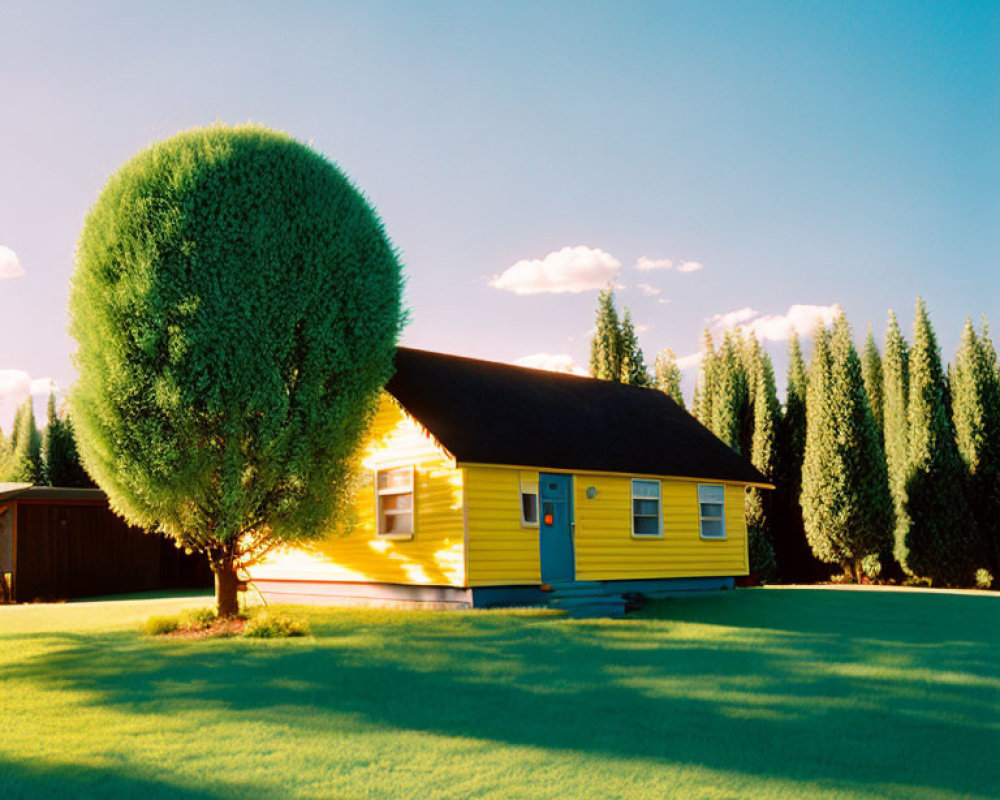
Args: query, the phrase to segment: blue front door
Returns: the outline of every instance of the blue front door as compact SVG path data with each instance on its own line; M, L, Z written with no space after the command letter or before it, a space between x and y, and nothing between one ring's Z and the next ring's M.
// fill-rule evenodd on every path
M572 476L566 475L540 473L539 481L540 521L539 519L541 579L545 583L556 581L573 580L575 576L573 542L571 529L572 509Z

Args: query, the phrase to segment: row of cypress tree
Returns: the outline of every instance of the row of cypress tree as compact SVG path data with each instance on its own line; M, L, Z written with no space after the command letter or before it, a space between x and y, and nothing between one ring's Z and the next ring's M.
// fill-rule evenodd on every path
M92 482L80 463L72 428L72 423L67 414L58 412L54 394L49 394L47 420L44 430L39 430L35 422L33 399L29 396L16 412L10 437L6 437L0 429L0 481L21 482L54 486L93 486Z
M957 354L946 373L925 302L918 298L911 342L907 342L891 311L882 356L870 329L861 355L856 351L847 317L841 311L831 328L818 327L807 369L796 336L790 343L787 397L784 411L776 401L771 363L754 338L728 332L716 353L707 334L693 413L727 443L744 454L778 487L774 493L748 492L748 525L774 547L783 577L800 579L811 570L800 545L803 537L816 559L838 567L855 580L903 573L938 585L963 586L991 581L1000 567L1000 368L986 320L978 331L967 318Z
M726 331L719 343L705 330L691 412L729 446L746 455L777 490L749 490L746 502L752 569L764 579L816 580L836 567L852 580L911 577L938 585L961 586L988 582L1000 574L1000 365L985 319L978 330L967 318L956 357L945 371L925 302L918 298L911 341L905 338L891 310L881 354L870 327L861 353L857 352L847 318L842 311L829 328L818 325L808 366L796 334L790 341L785 404L778 402L773 364L755 336L738 331ZM601 294L591 367L593 376L658 387L682 403L679 369L670 350L657 355L653 379L643 367L644 382L630 378L640 370L609 372L594 355L613 351L611 331L621 330L610 290ZM637 344L629 357L642 359Z

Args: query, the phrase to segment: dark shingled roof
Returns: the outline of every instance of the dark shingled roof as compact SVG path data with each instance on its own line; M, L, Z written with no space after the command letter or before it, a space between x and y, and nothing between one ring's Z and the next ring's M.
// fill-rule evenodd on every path
M685 477L765 484L766 480L746 459L734 452L665 394L657 390L639 388L599 380L414 349L398 347L395 362L396 372L385 389L461 463L498 464L545 468Z

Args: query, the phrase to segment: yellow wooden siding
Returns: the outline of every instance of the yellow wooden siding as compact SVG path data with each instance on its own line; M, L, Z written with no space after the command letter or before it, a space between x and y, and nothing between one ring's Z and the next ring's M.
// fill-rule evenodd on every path
M464 470L468 521L468 586L540 583L539 543L538 525L527 527L521 525L520 489L522 478L533 486L537 494L538 473L505 468L472 467Z
M251 571L252 578L264 580L342 581L465 586L463 475L446 452L388 396L384 395L370 433L362 462L365 469L363 482L357 493L352 520L319 542L276 551ZM376 503L374 473L377 468L415 466L415 524L412 540L394 540L378 537L376 529Z
M631 478L626 476L574 475L575 555L577 580L599 580L744 575L748 572L744 505L745 489L743 485L727 485L725 497L726 539L708 541L700 536L697 482L663 479L661 485L664 538L636 538L631 535ZM468 526L468 574L470 586L541 582L537 527L523 527L520 520L520 488L522 471L513 468L465 467ZM593 485L597 490L596 498L588 499L585 490ZM537 492L537 473L528 473L532 479Z
M745 488L741 485L727 485L725 497L726 538L722 540L701 539L700 532L697 482L661 480L663 537L633 537L631 533L631 479L623 476L587 476L576 479L574 489L576 574L577 580L641 579L648 578L746 575L747 557L744 503ZM593 499L587 499L586 490L592 486L598 491Z

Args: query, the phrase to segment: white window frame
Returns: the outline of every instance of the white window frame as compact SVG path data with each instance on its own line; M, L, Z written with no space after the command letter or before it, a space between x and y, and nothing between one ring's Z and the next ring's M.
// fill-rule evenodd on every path
M521 527L526 528L538 528L540 516L540 502L537 476L533 483L530 478L523 475L519 475L519 510ZM524 515L524 499L525 495L534 496L534 501L535 517L534 521L527 520Z
M724 484L698 484L697 491L697 496L700 538L705 540L718 541L727 540L725 507L726 497L726 488ZM721 504L710 501L712 505L721 505L721 515L717 517L715 516L704 516L702 513L702 488L717 488L722 490L722 500ZM704 521L717 521L721 523L722 532L721 535L706 535L704 531Z
M375 469L374 480L376 520L376 531L378 538L389 540L409 540L413 538L416 531L416 483L415 466L383 466ZM411 495L411 500L409 513L411 517L411 530L407 532L385 532L384 527L385 514L382 509L382 498L386 496L405 495ZM393 472L399 470L409 470L410 484L408 488L379 489L379 474L389 472Z
M663 520L662 482L658 480L642 479L633 478L630 484L630 526L632 538L647 539L664 538ZM635 511L635 500L650 500L655 498L647 496L637 496L635 490L636 484L646 484L655 485L657 493L655 499L657 503L657 533L637 533L635 527L636 516ZM639 515L648 517L652 515Z

